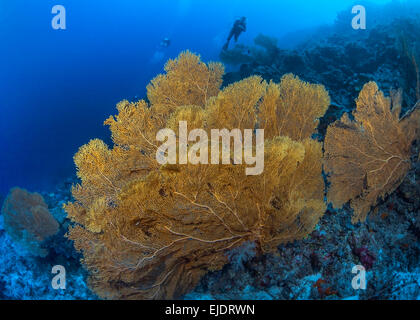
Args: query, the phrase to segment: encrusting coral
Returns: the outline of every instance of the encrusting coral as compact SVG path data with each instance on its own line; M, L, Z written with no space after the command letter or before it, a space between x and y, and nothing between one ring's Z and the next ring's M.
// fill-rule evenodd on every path
M29 251L32 255L44 257L48 254L47 250L41 246L43 241L49 237L57 233L59 229L59 224L51 214L42 196L37 193L30 193L24 189L16 188L12 188L5 200L1 211L3 216L5 229L11 237Z
M325 170L331 183L328 192L328 199L336 207L340 207L349 200L354 212L353 222L364 221L371 208L382 198L394 191L401 183L411 166L410 158L412 153L411 148L414 141L419 138L420 120L420 110L419 103L400 120L401 105L399 101L386 98L373 81L364 86L356 102L357 108L353 113L354 121L350 120L348 114L344 114L342 118L328 127L325 142Z
M259 77L250 77L220 90L223 66L213 63L206 65L197 56L185 51L177 59L169 61L165 67L167 74L156 77L147 88L150 105L143 101L133 102L123 101L117 105L118 115L110 118L105 122L111 129L114 145L111 150L100 140L96 139L81 147L74 158L81 184L73 187L74 202L66 204L65 208L70 218L77 223L69 232L69 238L75 241L75 247L83 252L83 262L90 271L90 285L100 297L116 299L167 299L179 297L192 289L207 271L220 269L228 262L227 251L249 241L255 242L260 252L274 252L279 244L303 238L311 232L326 209L322 171L322 144L309 138L315 131L317 118L323 115L328 105L328 95L321 86L307 84L292 76L286 76L280 85L268 84ZM273 129L265 136L264 169L260 175L245 175L245 164L171 164L159 165L155 158L158 145L156 134L161 128L172 128L179 135L176 128L179 121L187 121L189 129L200 128L208 132L212 129L264 129L264 124L271 123ZM289 126L282 127L281 108L294 107L286 121L293 123L301 122L301 113L308 112L311 98L316 98L316 110L307 115L305 131L298 134ZM282 97L272 94L278 87ZM188 145L189 152L195 146Z

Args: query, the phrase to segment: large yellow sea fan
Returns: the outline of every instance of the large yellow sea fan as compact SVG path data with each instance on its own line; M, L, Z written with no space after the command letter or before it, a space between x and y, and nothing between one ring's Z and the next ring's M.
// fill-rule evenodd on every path
M258 124L258 118L277 123L280 118L268 116L279 112L277 100L268 104L271 87L259 77L252 77L233 84L219 92L223 67L218 64L203 64L197 55L185 52L165 66L166 74L156 77L148 87L149 106L145 101L131 103L125 100L118 105L118 115L107 120L106 124L110 126L114 143L113 148L108 148L101 140L92 140L88 145L81 147L75 158L81 183L73 188L74 202L65 206L69 216L79 224L70 230L69 237L75 241L75 247L83 252L83 262L90 272L90 285L101 297L127 299L175 298L191 290L206 272L222 268L227 261L226 251L252 240L262 252L275 251L278 244L303 238L310 233L325 210L322 171L322 151L321 144L308 138L315 129L313 122L305 130L305 134L297 137L295 128L289 126L281 130L281 135L272 133L266 136L264 152L264 170L258 175L245 175L248 163L210 164L158 164L155 157L159 142L155 135L159 129L168 128L178 134L177 127L180 121L186 121L189 129L204 129L206 133L213 129L251 129L265 129L263 121ZM287 89L287 102L299 103L298 97L302 97L302 104L293 107L297 110L307 106L309 97L316 97L315 105L324 107L328 101L316 98L324 92L318 87L313 88L298 84ZM319 110L311 115L312 122L322 114ZM259 111L264 100L264 115ZM187 144L187 150L194 148L193 144ZM286 81L297 82L295 78Z

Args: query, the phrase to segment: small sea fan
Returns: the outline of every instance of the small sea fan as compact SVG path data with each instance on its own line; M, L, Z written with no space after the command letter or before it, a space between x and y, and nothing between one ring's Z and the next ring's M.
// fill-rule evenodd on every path
M30 193L24 189L16 188L12 188L5 200L1 211L4 218L4 228L14 241L18 242L32 254L38 256L44 257L48 254L47 250L41 247L42 242L49 237L57 233L59 228L59 224L51 214L42 196L37 193Z

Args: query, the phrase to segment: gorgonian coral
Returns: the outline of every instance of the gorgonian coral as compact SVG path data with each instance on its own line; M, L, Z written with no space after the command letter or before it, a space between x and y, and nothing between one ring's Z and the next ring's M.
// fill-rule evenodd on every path
M178 58L167 62L165 66L166 74L161 74L154 78L147 87L147 95L149 100L152 105L166 113L173 111L174 108L184 105L193 105L202 106L206 103L207 99L217 94L222 83L222 78L224 71L224 67L219 63L210 63L207 65L200 61L200 57L187 51L180 54Z
M271 82L268 87L260 108L259 116L260 120L260 125L265 131L266 136L271 137L281 135L286 135L295 140L302 140L306 138L310 138L318 126L319 120L325 113L330 103L330 99L328 93L322 85L309 84L300 80L292 74L288 74L283 76L279 84Z
M392 102L391 99L385 97L373 81L364 86L356 102L358 106L353 113L354 121L350 120L348 114L344 114L342 118L331 125L327 130L325 142L325 170L329 177L331 184L328 191L328 198L336 208L349 201L354 211L353 222L364 221L371 208L382 198L394 191L403 180L411 166L411 147L414 141L419 138L420 118L420 108L418 104L402 118L400 119L401 106L398 100Z
M81 148L74 157L81 183L73 188L74 202L66 205L68 216L78 224L69 231L69 237L75 241L75 247L83 252L83 262L90 271L90 285L101 297L127 299L173 298L180 296L193 288L206 272L220 269L228 262L227 251L249 241L255 242L260 253L274 251L279 244L303 238L313 229L325 210L322 170L322 144L309 138L315 131L317 118L323 115L328 105L328 95L321 86L307 84L292 76L285 76L280 85L268 84L259 77L251 77L219 90L223 69L221 65L212 63L207 65L201 62L198 56L185 52L165 66L166 74L156 77L148 87L149 104L144 101L134 102L123 101L117 105L118 115L105 121L110 128L114 144L111 149L100 140L93 140ZM159 146L156 135L161 128L170 128L175 131L177 141L181 140L177 124L183 121L187 123L189 129L199 128L209 132L213 129L263 129L270 126L264 144L264 171L258 175L245 175L245 164L159 164L156 160L156 153ZM295 130L292 124L305 123L304 130ZM185 146L192 156L194 146L190 144ZM201 156L202 149L196 155Z
M3 216L5 229L12 239L18 242L32 254L38 256L44 257L49 253L46 249L42 247L42 242L49 237L57 233L59 228L59 224L51 214L42 196L37 193L30 193L24 189L16 188L12 188L5 200L1 211Z

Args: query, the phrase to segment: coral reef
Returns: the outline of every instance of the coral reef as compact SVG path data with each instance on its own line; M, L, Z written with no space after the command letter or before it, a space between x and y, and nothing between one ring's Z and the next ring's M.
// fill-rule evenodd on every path
M366 4L369 14L369 29L361 31L352 30L348 22L352 17L349 9L338 16L335 25L308 32L306 40L295 47L283 48L284 40L259 35L251 46L239 44L221 54L222 62L239 66L238 70L225 74L221 63L202 63L199 57L187 51L166 64L164 72L149 83L147 101L122 101L117 106L118 114L107 119L114 145L110 149L102 140L94 139L75 155L78 179L70 179L50 192L41 192L43 198L22 192L6 199L0 219L0 299L95 299L99 298L128 299L152 298L217 299L420 299L420 170L418 136L420 105L411 108L419 98L419 55L420 23L418 5L406 14L395 2L383 8ZM245 176L245 165L159 165L156 160L156 132L165 127L175 131L179 143L178 121L187 121L189 128L265 129L265 170L262 176ZM27 207L11 198L35 201L24 211L56 223L47 237L33 217L9 215L18 207ZM67 290L53 290L51 267L63 264L67 273ZM367 272L367 290L354 290L351 285L354 265L363 265ZM295 43L299 35L294 33L286 42ZM392 96L387 99L380 89Z
M49 253L46 249L42 247L42 244L47 238L52 236L58 232L59 226L55 218L51 215L45 202L41 195L37 193L30 193L24 189L16 188L12 188L9 193L3 204L1 212L3 216L5 230L14 240L18 242L32 254L39 256L44 257Z
M346 204L343 208L335 210L329 207L315 229L307 238L279 246L276 254L257 255L248 244L236 249L232 261L221 270L206 275L193 291L184 296L185 299L266 299L270 300L285 299L358 299L362 300L375 299L389 299L393 300L420 299L420 229L418 225L420 206L420 162L414 157L414 164L401 185L374 209L364 223L351 224L352 210ZM367 290L354 290L351 284L353 276L352 269L358 263L366 267Z
M255 244L255 253L276 253L279 245L303 239L312 232L325 211L322 143L312 139L317 132L318 120L326 111L331 99L323 86L307 83L290 74L284 76L279 84L268 83L258 76L253 76L232 84L217 93L214 88L220 85L222 65L201 63L198 57L186 51L165 67L167 74L158 76L148 87L150 105L144 101L133 102L123 101L117 105L118 115L105 121L110 127L114 145L112 149L96 138L81 148L74 158L80 183L72 189L75 200L65 206L68 215L76 224L69 232L69 238L75 241L75 246L83 255L83 263L90 272L89 285L100 297L116 299L167 299L179 297L193 289L205 273L219 270L238 254L228 252L248 243ZM361 90L354 115L355 121L350 121L347 114L328 128L325 143L325 167L329 181L328 198L337 208L349 201L355 213L353 222L364 221L372 206L397 188L411 167L412 146L419 133L419 110L417 106L400 120L401 102L400 95L394 94L393 107L374 82L370 82ZM179 154L177 164L159 164L156 160L159 129L167 127L176 131L176 145L192 158L202 156L208 160L209 146L181 145L181 133L176 124L185 121L193 129L202 128L208 133L213 129L241 130L261 128L266 130L264 154L265 168L260 175L245 175L246 164L221 160L212 165L184 162ZM378 258L365 246L359 246L354 239L351 251L370 270ZM314 285L320 298L336 295L338 291L332 288L325 279L318 278ZM317 255L311 254L311 263L317 264ZM237 158L235 149L227 160ZM177 93L186 88L188 93Z
M325 209L322 170L322 145L309 137L315 132L316 121L326 110L330 98L322 86L307 84L292 76L285 76L280 85L268 84L259 77L251 77L229 86L217 93L212 89L220 85L221 67L216 67L219 77L209 76L216 64L203 65L196 56L186 51L166 66L167 74L158 76L148 87L150 106L143 101L133 103L123 102L118 105L119 115L106 121L112 132L114 148L110 149L101 141L96 139L81 148L74 158L82 184L73 187L73 195L76 201L65 206L69 216L78 224L70 230L69 236L84 256L83 262L91 272L90 285L101 297L126 299L151 298L176 298L192 289L207 271L220 269L229 261L226 252L246 242L256 242L258 252L274 252L279 244L303 238L312 231ZM155 136L159 129L185 120L191 128L216 129L255 129L259 118L274 125L275 129L266 136L264 156L265 168L261 175L245 175L245 163L212 165L180 164L158 165L155 157L158 142ZM299 115L308 111L313 98L314 110L306 115L304 130L297 133L292 126L283 126L285 119L275 109L292 107L296 119L291 115L285 120L293 124L301 120ZM184 93L177 92L186 88L194 88ZM277 88L282 97L272 93ZM190 91L194 98L187 97Z

